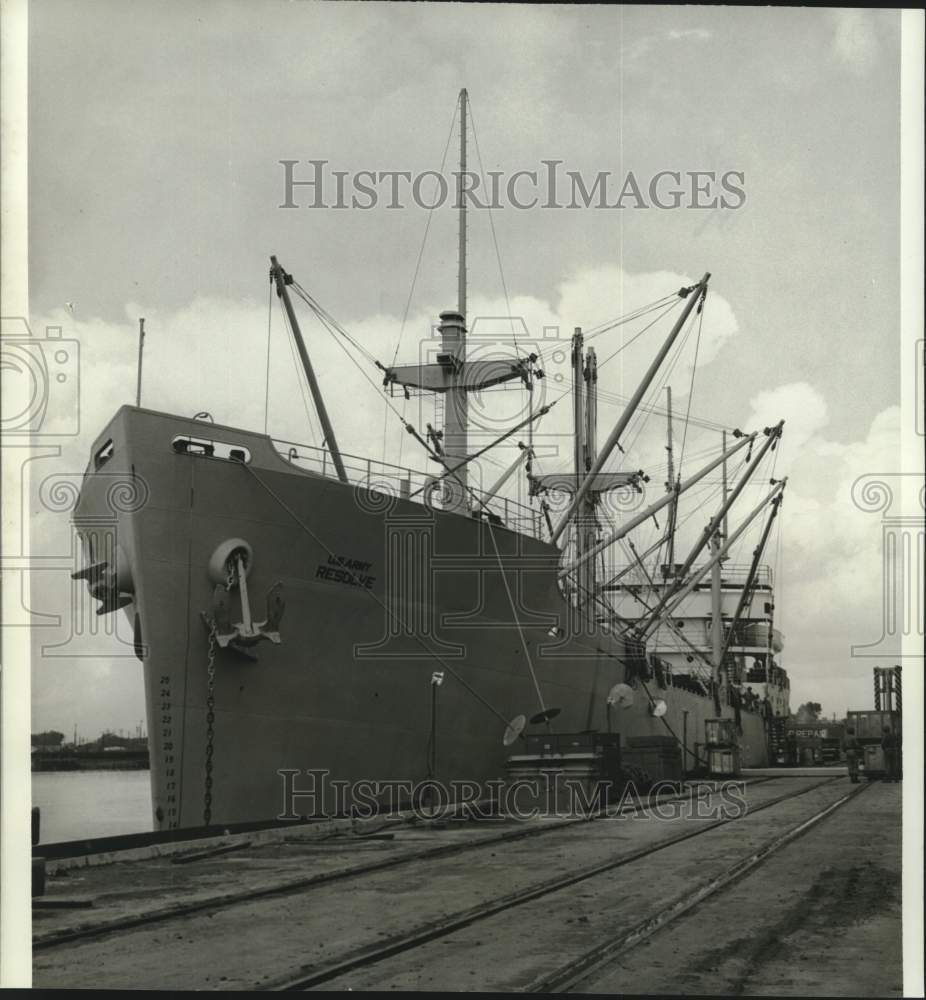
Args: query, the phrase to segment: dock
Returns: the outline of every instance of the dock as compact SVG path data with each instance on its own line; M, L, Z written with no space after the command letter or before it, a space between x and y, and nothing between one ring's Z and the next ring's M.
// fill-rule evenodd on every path
M169 844L163 847L49 861L46 892L33 909L35 987L159 989L412 990L783 995L901 995L901 784L849 782L841 768L827 773L748 777L739 786L700 783L584 818L489 819L396 817L359 823L336 821Z

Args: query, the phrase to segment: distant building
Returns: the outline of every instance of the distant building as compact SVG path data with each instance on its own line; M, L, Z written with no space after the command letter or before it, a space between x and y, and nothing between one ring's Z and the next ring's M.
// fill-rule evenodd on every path
M839 759L846 729L842 723L824 720L805 722L790 719L785 726L786 739L796 751L798 759L795 763L828 763Z

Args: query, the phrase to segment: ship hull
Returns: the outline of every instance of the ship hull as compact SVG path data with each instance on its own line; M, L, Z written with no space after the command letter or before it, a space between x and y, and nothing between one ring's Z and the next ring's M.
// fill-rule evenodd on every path
M94 445L94 456L106 452L105 465L92 458L74 517L85 544L97 539L86 559L99 560L99 526L109 517L113 559L143 665L151 762L154 829L268 820L283 816L328 814L349 806L357 782L414 784L429 778L482 785L503 775L511 749L502 743L506 720L556 707L558 732L612 729L624 738L685 733L689 751L704 740L704 720L716 716L712 701L689 691L636 681L624 643L598 626L577 627L556 579L558 549L526 534L308 472L281 458L267 436L123 406ZM245 586L255 622L264 619L267 591L279 582L286 609L279 626L280 644L265 639L243 650L212 648L214 709L210 714L210 623L215 617L215 555L237 538L252 552ZM767 743L760 716L742 713L744 764L765 764ZM247 461L178 452L175 441L188 436L242 449ZM634 704L608 715L606 696L613 685L626 680L635 685ZM129 479L136 501L112 509L112 484L120 476ZM232 587L226 596L234 623L243 619L240 588ZM660 720L649 713L651 696L665 699L669 710Z

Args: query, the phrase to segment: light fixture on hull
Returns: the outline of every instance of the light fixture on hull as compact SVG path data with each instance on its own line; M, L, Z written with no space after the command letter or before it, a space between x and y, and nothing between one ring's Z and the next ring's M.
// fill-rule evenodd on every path
M633 705L634 699L634 694L632 688L625 683L617 683L610 690L607 699L607 704L609 707L616 706L625 709L629 708Z
M509 722L505 730L503 737L503 745L507 747L512 745L522 734L527 724L526 716L522 715L518 715Z

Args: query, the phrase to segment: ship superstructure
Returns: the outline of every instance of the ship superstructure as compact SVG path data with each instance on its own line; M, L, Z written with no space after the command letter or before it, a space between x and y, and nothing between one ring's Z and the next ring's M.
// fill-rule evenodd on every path
M750 585L748 565L723 563L720 586L720 613L724 646L721 673L725 687L738 693L741 706L760 710L768 718L786 718L790 712L788 676L775 657L783 651L783 636L771 623L773 596L773 577L770 565L760 565ZM712 688L713 642L716 591L711 581L699 583L679 604L670 619L656 629L647 647L666 671L673 687L682 687L709 696ZM659 599L669 585L655 580L636 568L616 582L603 584L601 588L618 615L627 620L644 619L650 605ZM746 609L733 628L733 616L746 590ZM671 567L663 566L663 575L670 576Z
M605 469L683 328L703 307L710 275L674 294L680 312L605 442L598 447L597 359L577 329L572 345L573 404L574 442L571 471L540 474L528 444L494 484L483 490L469 474L487 451L540 421L558 399L530 410L528 417L474 449L467 406L472 393L507 384L531 392L543 373L536 353L471 361L467 355L465 199L461 198L457 308L441 313L434 359L413 365L378 364L387 393L429 393L443 401L443 426L403 425L422 449L424 470L401 467L341 452L294 308L293 292L327 322L335 323L273 256L269 277L285 311L325 438L320 449L276 441L265 434L129 405L121 408L95 442L74 518L86 560L77 574L100 602L99 612L128 615L144 670L151 752L153 808L156 829L341 812L355 804L363 783L367 800L385 804L374 786L434 779L480 783L502 776L511 745L534 727L570 732L614 729L624 736L671 734L694 762L707 718L737 717L745 763L765 763L767 711L743 696L742 667L772 676L774 640L746 643L765 591L757 567L737 592L724 561L749 524L777 512L785 482L776 482L733 532L724 527L734 502L781 434L781 425L738 437L718 456L616 525L600 517L601 498L612 491L644 492L643 470ZM633 608L632 582L601 579L598 558L662 509L677 509L691 488L743 448L750 459L692 550ZM678 660L678 619L701 619L705 574L712 574L712 639L707 652L701 635L688 637L699 661L700 680ZM460 93L461 177L466 173L466 91ZM113 506L113 481L123 478L134 501ZM528 489L523 503L502 488L517 479Z

